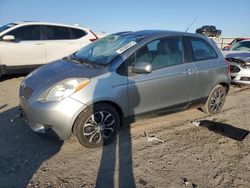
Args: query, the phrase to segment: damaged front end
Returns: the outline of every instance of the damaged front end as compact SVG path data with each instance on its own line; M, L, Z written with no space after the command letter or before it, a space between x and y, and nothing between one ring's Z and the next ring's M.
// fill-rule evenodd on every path
M250 59L246 61L239 58L234 58L230 57L225 59L230 62L231 67L230 70L231 82L237 84L250 84Z
M250 67L250 58L249 61L245 61L241 59L235 58L226 58L226 60L230 62L235 63L243 67L247 67L245 66Z

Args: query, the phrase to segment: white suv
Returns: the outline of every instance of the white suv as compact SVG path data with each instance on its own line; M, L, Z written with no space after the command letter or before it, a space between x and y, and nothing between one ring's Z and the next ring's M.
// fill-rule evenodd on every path
M6 25L0 27L0 76L4 74L20 73L24 73L28 72L37 67L48 62L50 62L69 55L77 51L84 46L99 38L89 29L84 28L77 26L72 26L59 24L40 22L19 22L17 23L10 23Z

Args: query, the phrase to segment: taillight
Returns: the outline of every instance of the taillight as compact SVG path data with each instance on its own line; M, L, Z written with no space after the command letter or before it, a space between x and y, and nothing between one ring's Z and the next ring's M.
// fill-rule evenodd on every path
M98 38L94 32L90 30L90 31L94 36L95 38L88 39L92 42L93 42L98 39Z
M224 58L224 62L228 65L228 74L230 77L230 62L225 59Z

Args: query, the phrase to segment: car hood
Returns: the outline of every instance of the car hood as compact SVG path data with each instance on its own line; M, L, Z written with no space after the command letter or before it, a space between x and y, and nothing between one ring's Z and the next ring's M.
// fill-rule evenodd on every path
M246 52L232 51L223 51L223 54L225 58L232 58L241 60L245 62L250 62L250 52Z
M49 87L63 80L70 78L79 78L77 77L84 78L91 78L99 75L104 73L107 69L105 67L97 66L94 67L89 65L76 63L69 60L64 60L62 59L45 65L35 70L28 75L24 80L26 85L35 90L40 87L44 86Z

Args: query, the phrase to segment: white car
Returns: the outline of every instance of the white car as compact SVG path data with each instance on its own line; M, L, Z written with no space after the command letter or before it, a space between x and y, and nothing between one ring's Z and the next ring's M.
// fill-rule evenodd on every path
M25 73L30 71L39 66L44 64L61 58L69 55L77 51L84 46L99 38L89 29L84 28L77 26L73 26L60 24L40 22L19 22L17 23L11 23L4 25L0 27L0 76L5 74L20 73Z
M231 82L235 84L250 84L250 52L232 52L230 53L224 54L226 59L226 60L230 62L231 66L230 70Z
M229 51L223 51L223 54L227 61L228 60L230 62L231 66L231 72L230 74L231 78L231 82L235 84L250 84L250 41L249 39L247 40L243 40L239 42L234 44Z

